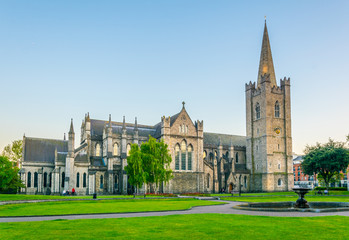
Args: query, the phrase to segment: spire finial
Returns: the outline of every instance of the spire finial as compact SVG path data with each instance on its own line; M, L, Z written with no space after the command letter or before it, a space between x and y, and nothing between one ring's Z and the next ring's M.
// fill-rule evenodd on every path
M268 17L264 16L265 20L266 23L266 18Z
M66 140L66 133L64 133L64 140Z
M112 127L111 122L111 114L109 114L109 127Z
M183 108L185 108L185 101L182 102Z
M73 118L71 118L71 122L69 134L72 133L74 133L73 122Z
M126 130L125 117L124 115L123 118L123 124L122 129L125 130Z
M260 86L262 82L262 76L269 76L269 79L271 83L271 87L276 86L276 80L273 62L270 44L267 27L266 23L266 19L264 29L262 44L260 59L258 75L257 82L257 87L261 87Z
M134 129L137 130L138 130L137 117L135 117L135 125Z

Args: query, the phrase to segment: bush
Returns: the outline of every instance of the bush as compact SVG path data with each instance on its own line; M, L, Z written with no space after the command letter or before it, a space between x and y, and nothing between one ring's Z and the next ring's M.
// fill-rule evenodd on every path
M176 197L178 196L171 193L147 193L146 196L161 197Z
M330 187L329 190L343 191L347 191L347 188L345 187ZM327 188L325 187L315 187L314 191L315 190L324 190Z
M183 193L179 195L186 196L196 196L205 197L209 197L210 195L211 194L206 194L197 192L195 193Z

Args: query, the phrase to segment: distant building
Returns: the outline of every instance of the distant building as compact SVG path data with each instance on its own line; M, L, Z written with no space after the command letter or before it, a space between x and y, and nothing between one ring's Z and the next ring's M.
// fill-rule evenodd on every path
M48 139L23 137L23 166L20 172L26 187L20 190L24 193L37 194L49 193L58 194L65 190L75 189L78 194L126 194L132 192L132 188L128 183L128 177L124 169L127 164L127 158L131 144L140 144L148 140L150 135L158 140L163 139L168 146L172 159L171 167L174 177L168 184L160 184L160 192L180 193L185 192L199 192L216 193L223 190L230 191L240 189L244 191L288 191L293 187L292 162L291 115L290 100L290 79L281 79L279 86L276 81L267 27L265 23L262 45L257 83L251 83L245 85L246 103L246 136L241 136L204 132L203 121L192 121L185 108L184 101L181 111L170 117L161 116L161 121L153 125L144 125L138 124L136 119L134 123L126 123L125 118L120 122L112 121L111 116L106 120L91 119L90 114L86 114L81 126L81 137L79 146L75 148L75 134L72 120L69 132L68 140Z
M312 176L307 175L302 172L301 164L303 161L303 157L305 156L296 156L293 160L294 183L295 186L298 186L312 188L316 187L320 185L316 175L312 175ZM334 182L330 184L330 187L347 187L347 171L343 172L345 173L341 172L343 176L341 180Z
M318 186L318 181L317 183L316 174L315 176L311 176L307 175L302 172L301 164L303 161L303 157L305 156L297 156L293 159L293 163L294 181L294 185L297 186L311 188Z

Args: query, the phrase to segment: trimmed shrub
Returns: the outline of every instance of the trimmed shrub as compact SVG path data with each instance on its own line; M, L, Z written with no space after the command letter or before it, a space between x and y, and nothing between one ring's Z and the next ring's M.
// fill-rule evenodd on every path
M329 190L343 191L347 191L347 188L345 187L329 187ZM315 187L314 191L315 190L324 190L327 188L325 187Z
M195 193L183 193L179 195L186 196L196 196L205 197L209 197L210 195L211 194L206 194L197 192Z

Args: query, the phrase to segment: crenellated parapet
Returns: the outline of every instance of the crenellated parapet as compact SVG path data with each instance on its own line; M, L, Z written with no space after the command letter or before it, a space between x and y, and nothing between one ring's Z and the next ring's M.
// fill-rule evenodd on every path
M170 134L170 128L171 122L171 118L169 117L166 118L164 115L162 118L161 116L161 135L166 135Z
M248 84L246 82L245 87L245 91L254 90L256 89L256 84L254 81L252 84L251 80Z
M284 77L284 79L280 79L280 85L282 89L284 86L290 86L290 78L288 78Z
M271 83L271 78L270 74L266 73L262 75L261 74L261 79L260 84L267 83L265 82Z
M194 122L196 123L195 124L197 131L203 131L203 119L202 121L198 120Z
M273 86L271 90L272 93L278 94L282 94L283 92L282 88L281 88L278 86Z

